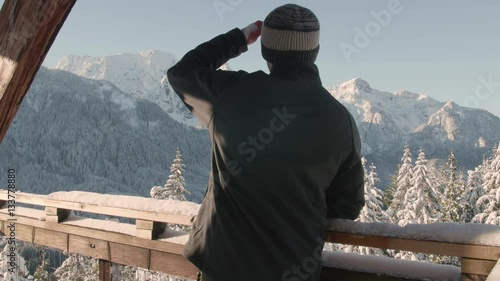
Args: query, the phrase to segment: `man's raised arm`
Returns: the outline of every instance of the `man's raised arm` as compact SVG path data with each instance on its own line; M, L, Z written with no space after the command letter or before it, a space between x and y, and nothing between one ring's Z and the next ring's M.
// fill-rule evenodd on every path
M168 79L172 87L190 111L201 121L207 126L210 121L215 107L218 101L223 94L226 87L239 75L238 72L226 71L218 71L217 69L229 60L238 56L242 53L248 50L249 38L249 26L242 30L236 28L224 34L220 35L188 52L179 62L169 69L167 73Z

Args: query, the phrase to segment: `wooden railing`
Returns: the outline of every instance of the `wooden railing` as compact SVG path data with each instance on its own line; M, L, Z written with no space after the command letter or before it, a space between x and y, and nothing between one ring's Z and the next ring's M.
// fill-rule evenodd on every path
M191 225L195 219L198 205L190 202L176 202L128 196L115 196L78 192L59 192L48 196L23 193L15 193L15 209L10 210L6 191L0 191L0 231L7 235L11 235L10 223L16 222L14 234L16 239L68 252L77 253L99 259L100 267L100 280L109 280L110 262L137 267L190 279L196 279L198 270L181 255L189 234L170 230L165 227L167 223L185 225ZM426 274L426 267L432 272L444 272L466 280L475 276L485 279L500 258L500 227L470 224L464 225L443 224L442 230L434 230L425 225L402 228L394 225L377 223L367 224L338 220L329 225L327 241L335 243L461 257L461 268L428 264L412 261L398 261L391 270L380 275L377 262L389 264L395 260L374 257L325 251L321 281L340 280L395 280L440 280L436 275ZM71 210L101 215L121 217L135 220L135 224L123 223L111 220L80 217L70 214ZM420 275L406 276L403 269L418 264L421 269ZM345 265L345 259L356 258L357 268L351 264ZM175 208L161 208L171 202ZM42 210L30 206L41 206ZM28 207L20 207L26 203ZM436 235L436 231L443 232Z

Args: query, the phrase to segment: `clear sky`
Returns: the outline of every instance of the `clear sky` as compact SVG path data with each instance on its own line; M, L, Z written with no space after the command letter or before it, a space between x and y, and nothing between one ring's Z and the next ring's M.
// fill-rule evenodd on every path
M178 58L195 46L235 27L243 27L256 20L263 19L275 7L290 2L309 7L321 21L321 48L317 63L319 67L324 86L332 86L355 77L360 77L369 82L373 88L392 92L403 89L426 94L442 101L453 100L459 104L483 108L500 117L500 0L471 1L461 0L364 0L322 1L198 0L78 0L43 64L51 68L66 54L101 56L124 52L136 53L150 49L163 50L174 54ZM232 69L243 69L250 71L261 69L266 70L266 66L260 54L260 40L248 52L229 63ZM390 16L377 20L373 12ZM369 36L364 41L355 37ZM348 50L354 53L346 55Z

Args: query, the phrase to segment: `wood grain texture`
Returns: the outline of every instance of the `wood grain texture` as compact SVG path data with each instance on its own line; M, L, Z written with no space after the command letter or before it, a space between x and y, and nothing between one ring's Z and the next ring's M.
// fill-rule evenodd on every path
M0 11L0 142L1 142L17 112L21 103L57 34L76 1L77 0L50 0L40 1L6 0Z

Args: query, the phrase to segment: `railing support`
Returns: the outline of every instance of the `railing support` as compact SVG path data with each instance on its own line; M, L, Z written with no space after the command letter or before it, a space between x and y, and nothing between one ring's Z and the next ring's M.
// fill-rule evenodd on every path
M110 267L111 265L110 261L99 259L99 280L102 281L111 281Z

